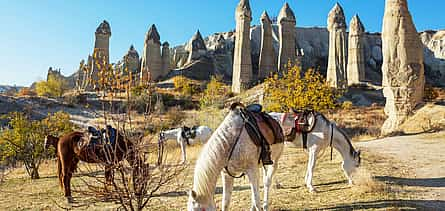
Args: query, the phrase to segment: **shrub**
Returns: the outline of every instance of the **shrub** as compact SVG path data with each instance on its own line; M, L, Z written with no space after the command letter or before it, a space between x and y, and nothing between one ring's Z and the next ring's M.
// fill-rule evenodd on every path
M36 83L36 91L39 96L56 97L62 97L62 96L65 92L68 89L66 80L60 77L53 75L49 74L48 77L47 81L41 81Z
M7 160L12 158L19 161L22 161L29 176L33 179L39 179L39 174L38 170L41 162L47 155L43 149L44 141L46 135L52 135L59 136L72 130L73 126L69 119L69 115L62 112L55 113L42 120L31 120L29 116L23 113L17 112L12 112L3 117L10 120L11 129L3 130L0 134L0 143L2 151L0 155L0 160Z
M346 110L348 110L352 109L353 105L354 104L350 101L344 101L342 104L342 108Z
M183 76L178 76L173 78L173 82L175 89L181 93L181 94L186 96L190 96L194 94L199 92L199 86L195 84L189 79Z
M438 91L435 89L430 85L426 84L424 90L424 100L428 102L430 102L437 98L439 95Z
M230 93L231 93L229 88L222 82L220 77L212 77L211 81L207 84L206 88L203 93L200 99L200 104L201 108L204 108L210 106L217 105L223 105L225 99L227 99Z
M270 111L277 111L286 112L289 108L302 109L307 109L309 108L317 111L321 111L334 108L336 106L336 102L340 95L338 91L329 87L322 75L313 69L309 69L303 74L300 67L296 66L288 67L288 71L284 73L282 77L279 77L277 73L265 80L265 98L266 109Z
M27 87L20 89L17 94L17 96L36 96L37 94L37 93L29 88L25 88Z

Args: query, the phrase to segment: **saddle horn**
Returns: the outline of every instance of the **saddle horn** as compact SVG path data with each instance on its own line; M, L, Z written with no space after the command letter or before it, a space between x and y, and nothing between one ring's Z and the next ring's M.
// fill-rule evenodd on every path
M230 110L232 111L238 107L246 108L245 107L245 105L240 102L236 102L234 103L230 106Z

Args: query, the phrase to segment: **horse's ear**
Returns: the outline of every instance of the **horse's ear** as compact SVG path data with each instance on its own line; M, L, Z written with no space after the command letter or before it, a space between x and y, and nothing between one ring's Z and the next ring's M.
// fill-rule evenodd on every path
M197 197L197 193L193 190L190 190L189 192L189 196L194 200L196 201Z

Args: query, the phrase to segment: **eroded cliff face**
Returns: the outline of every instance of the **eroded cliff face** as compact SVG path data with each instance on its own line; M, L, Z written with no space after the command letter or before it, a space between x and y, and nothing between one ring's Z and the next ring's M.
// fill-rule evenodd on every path
M316 27L306 28L296 27L297 47L296 51L300 54L300 58L304 69L312 67L318 68L322 74L326 75L329 47L329 34L326 28ZM427 31L420 34L424 45L426 77L427 82L431 84L445 86L445 31ZM204 39L208 50L207 54L211 59L216 69L216 73L223 75L229 80L231 80L234 44L234 32L225 32L223 33L216 33ZM380 33L365 33L363 36L363 43L365 66L366 69L364 81L373 83L381 86L382 74L381 68L383 60L382 51L382 41ZM261 45L261 26L251 26L251 51L253 71L254 74L258 73L258 67ZM186 44L180 46L176 46L172 51L178 53L173 56L176 64L176 69L182 69L184 64L181 65L181 59L186 61L188 53L185 49ZM273 48L275 52L276 60L278 60L279 48L279 43L278 26L274 24L272 33L273 41Z

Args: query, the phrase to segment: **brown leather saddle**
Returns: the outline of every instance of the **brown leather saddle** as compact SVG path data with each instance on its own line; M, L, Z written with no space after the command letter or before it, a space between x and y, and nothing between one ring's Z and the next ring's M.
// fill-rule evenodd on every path
M311 110L297 110L293 109L293 111L295 115L295 132L298 133L302 134L303 142L303 148L307 150L307 137L308 133L312 132L316 124L316 118L317 114L315 111ZM311 121L310 123L309 119L313 119L312 123Z
M261 148L261 154L260 158L264 165L269 165L273 164L273 163L270 157L270 145L279 143L283 143L285 139L283 132L279 123L269 115L262 111L262 106L258 104L254 104L241 109L241 114L245 122L245 126L246 130L254 144Z

